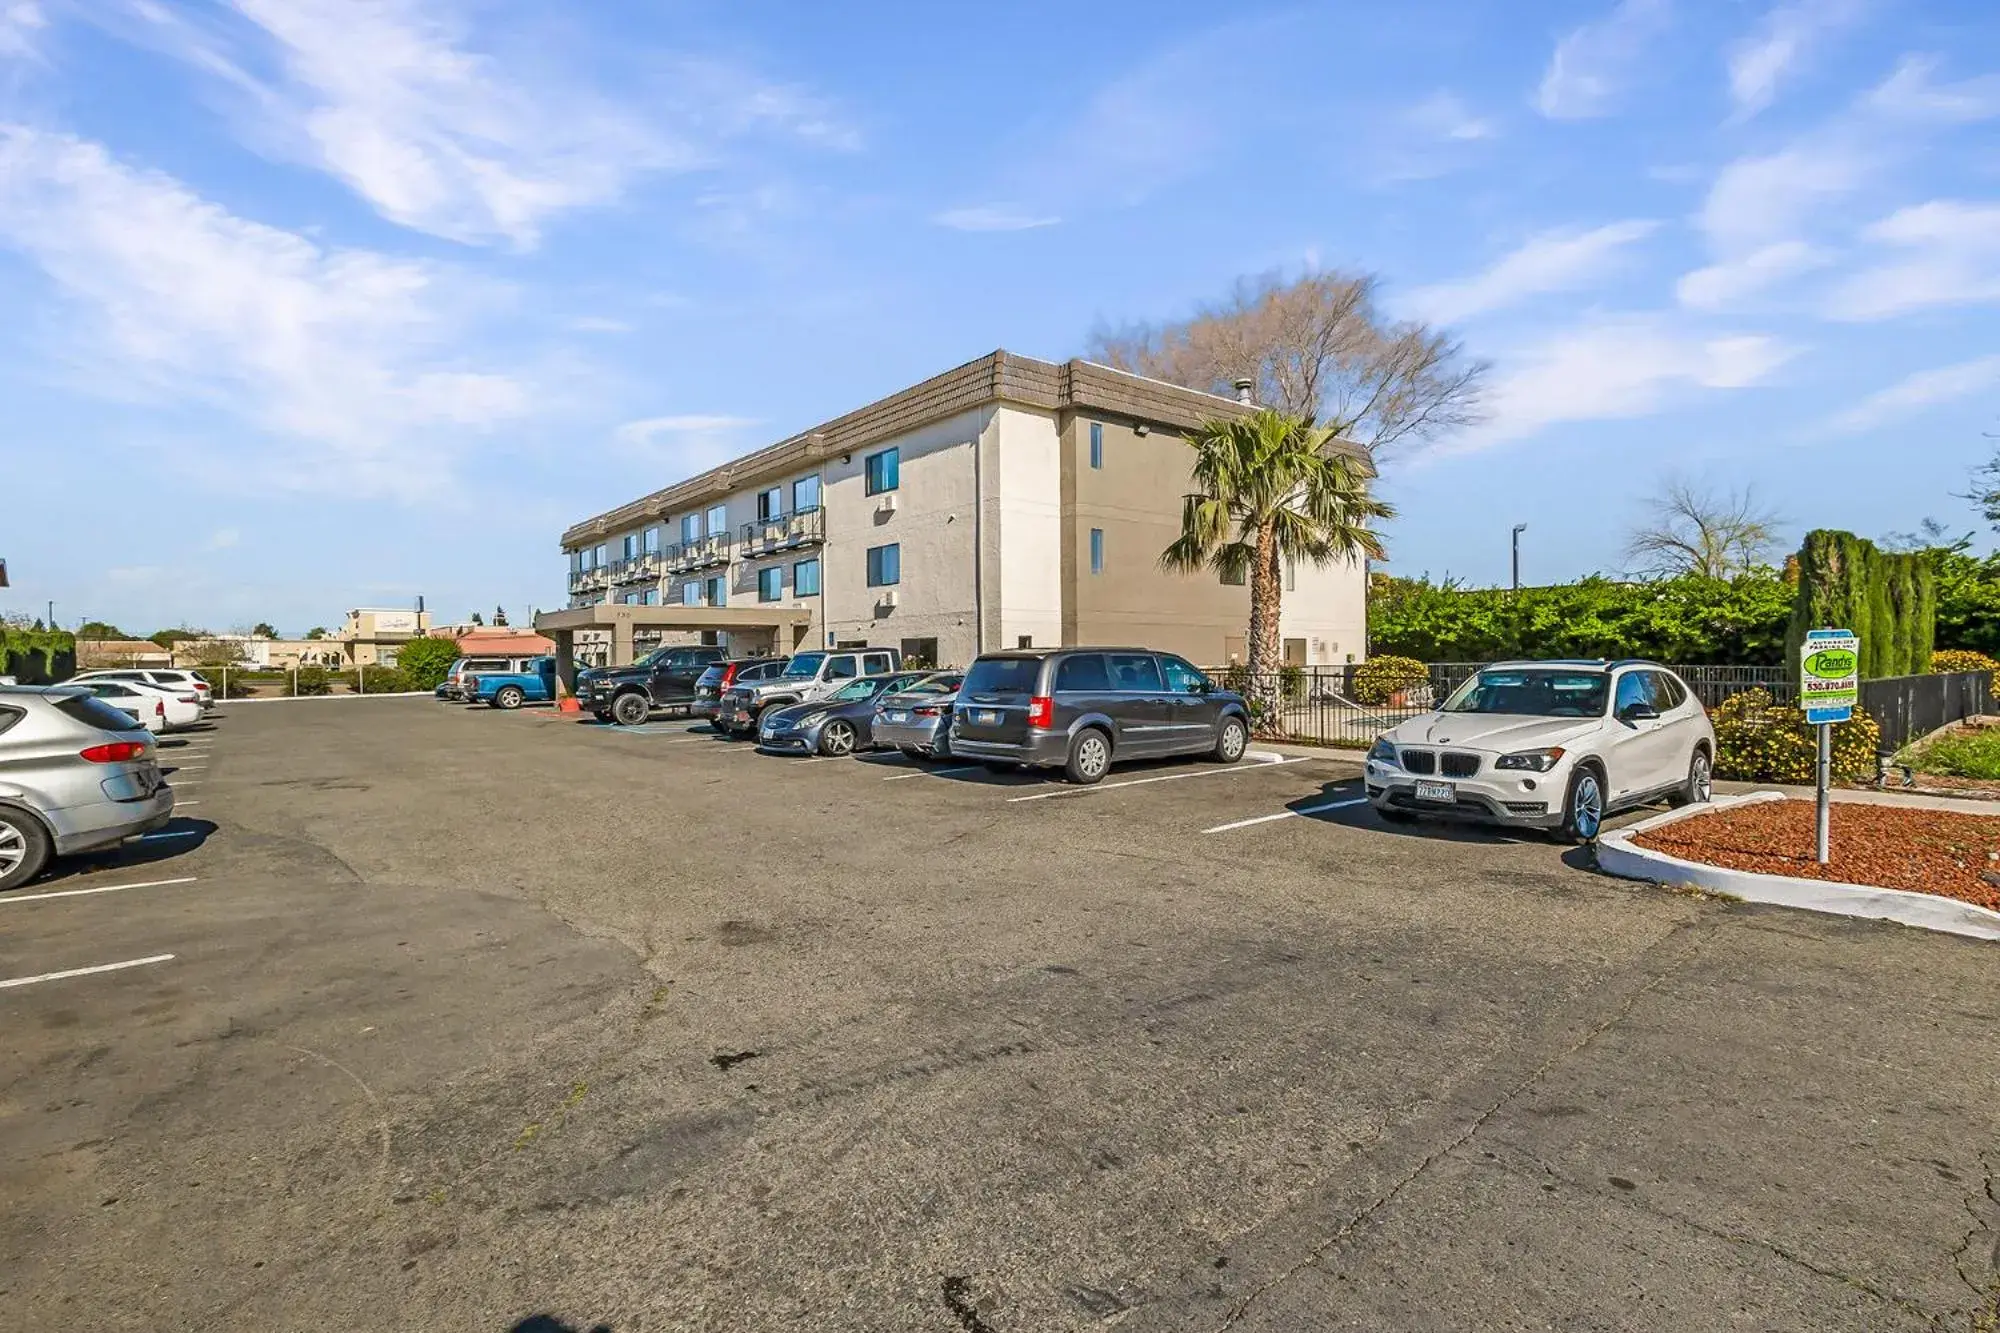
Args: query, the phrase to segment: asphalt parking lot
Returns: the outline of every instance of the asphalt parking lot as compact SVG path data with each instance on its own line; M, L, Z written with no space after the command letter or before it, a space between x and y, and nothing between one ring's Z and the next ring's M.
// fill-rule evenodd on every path
M0 898L0 1302L22 1326L112 1329L970 1330L1991 1329L2000 1270L2000 952L1979 941L1680 895L1596 876L1583 855L1537 840L1379 825L1358 801L1355 764L1318 756L1120 768L1095 789L882 756L826 761L761 756L676 720L631 730L399 698L229 705L218 725L162 752L183 803L164 833Z

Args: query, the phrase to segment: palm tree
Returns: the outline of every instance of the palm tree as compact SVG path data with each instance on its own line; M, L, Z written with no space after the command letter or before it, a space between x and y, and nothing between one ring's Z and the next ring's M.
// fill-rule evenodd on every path
M1384 551L1369 523L1394 516L1392 507L1370 495L1366 465L1355 455L1333 448L1334 432L1300 418L1265 408L1246 418L1208 421L1188 440L1196 454L1191 473L1196 492L1185 497L1181 535L1161 555L1164 568L1188 575L1212 568L1231 581L1248 580L1250 595L1249 664L1261 730L1279 729L1277 672L1281 664L1280 619L1284 560L1319 565L1362 557L1383 558Z

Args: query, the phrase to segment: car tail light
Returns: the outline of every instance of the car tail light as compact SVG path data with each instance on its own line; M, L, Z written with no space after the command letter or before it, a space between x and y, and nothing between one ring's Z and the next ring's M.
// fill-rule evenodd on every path
M81 758L94 763L119 763L130 762L143 757L146 752L146 745L140 742L122 741L93 746L78 752Z
M164 700L156 700L155 712L158 717L165 717Z
M1038 696L1031 699L1027 720L1030 727L1043 728L1051 726L1053 721L1053 698L1048 696Z
M938 706L920 706L912 709L914 716L925 717L935 717L940 715L942 711Z
M722 677L717 689L727 689L733 684L739 668L737 664L731 663L724 667Z

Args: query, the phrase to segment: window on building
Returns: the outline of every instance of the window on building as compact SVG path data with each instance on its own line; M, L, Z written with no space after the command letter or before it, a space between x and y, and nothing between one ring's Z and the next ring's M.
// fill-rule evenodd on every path
M1089 545L1090 567L1092 575L1102 574L1104 567L1104 534L1102 529L1092 528L1089 533Z
M915 668L938 665L938 639L934 637L903 638L900 645L904 668Z
M792 483L792 505L794 512L803 512L819 508L820 502L820 478L816 475L800 478Z
M792 568L794 592L796 596L802 597L818 595L820 591L820 561L816 558L795 562Z
M570 557L569 561L571 573L579 572L584 568L583 559L583 552L579 550L573 550L569 553Z
M682 604L687 607L699 607L702 603L702 583L691 580L682 584Z
M643 597L643 604L650 606L658 605L660 602L660 593L658 588L652 588L645 591Z
M628 533L623 536L621 544L622 558L628 561L637 557L639 549L639 533Z
M1021 635L1017 637L1017 648L1022 649L1028 649L1033 647L1033 637L1030 633L1029 635Z
M727 578L719 575L706 580L707 605L714 607L726 606L727 596Z
M872 495L896 490L899 486L899 449L892 448L869 456L865 459L866 493Z
M770 520L783 514L783 486L775 486L758 493L757 499L757 516L760 521Z
M1089 427L1089 466L1093 469L1101 469L1103 453L1103 423L1092 421Z
M758 571L758 597L761 602L773 602L781 599L783 584L783 566L771 566Z
M718 537L727 534L728 522L726 505L719 504L709 508L706 513L706 534L710 537Z
M697 514L689 514L682 517L680 524L681 543L685 545L697 542L702 537L701 526L701 516Z
M644 533L643 544L643 549L646 554L657 554L660 548L661 529L657 526L647 527Z
M866 553L867 565L867 586L872 587L894 586L900 582L900 543L892 543L886 545L868 548Z
M1286 557L1284 565L1284 592L1296 592L1296 562Z
M1247 586L1247 569L1240 569L1233 571L1224 568L1220 575L1220 581L1223 585L1232 586Z

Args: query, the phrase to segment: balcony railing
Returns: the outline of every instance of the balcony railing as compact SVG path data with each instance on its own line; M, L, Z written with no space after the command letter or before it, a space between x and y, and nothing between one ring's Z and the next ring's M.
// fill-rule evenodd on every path
M644 553L631 558L616 560L608 565L609 581L613 583L629 583L657 578L660 572L660 557L658 553Z
M740 541L743 555L747 558L824 543L824 511L819 506L744 524Z
M607 565L588 569L570 571L569 590L573 594L607 586L611 580L611 566Z
M731 538L725 533L721 533L669 548L662 553L664 566L670 572L679 573L728 564L731 557Z

